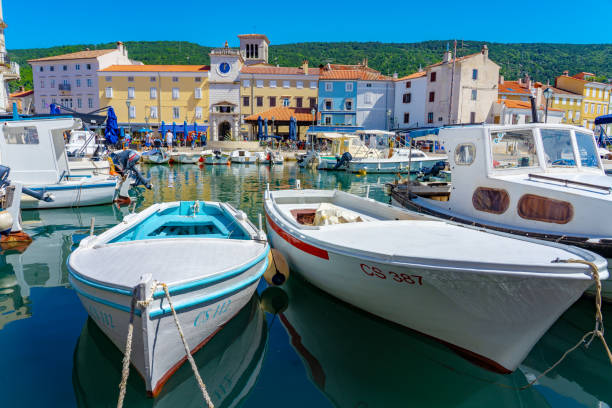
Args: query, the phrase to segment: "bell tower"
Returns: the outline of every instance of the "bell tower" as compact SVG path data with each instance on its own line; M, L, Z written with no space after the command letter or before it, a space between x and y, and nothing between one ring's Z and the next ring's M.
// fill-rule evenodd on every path
M237 36L240 40L240 50L246 65L261 64L268 64L268 49L270 42L266 35L260 34L243 34Z

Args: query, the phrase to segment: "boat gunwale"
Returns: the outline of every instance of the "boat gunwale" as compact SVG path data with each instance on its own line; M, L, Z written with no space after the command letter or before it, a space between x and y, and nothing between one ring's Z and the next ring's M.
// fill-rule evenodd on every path
M507 269L495 268L505 264L499 264L470 261L457 261L445 260L435 265L436 258L419 258L403 256L392 256L381 257L375 252L360 250L358 257L349 247L330 243L300 232L300 230L320 230L319 227L302 228L293 226L279 209L274 198L269 193L264 199L264 207L266 215L284 232L308 245L336 254L356 259L361 259L384 264L406 267L412 267L429 270L448 271L463 271L467 273L473 273L494 274L499 276L518 277L527 277L548 279L552 277L560 279L584 279L591 280L588 267L579 264L557 263L546 265L534 265L508 264ZM601 280L608 279L607 261L599 255L583 249L559 243L534 239L482 228L478 228L417 213L418 215L430 220L501 236L512 239L547 246L552 246L575 255L581 258L597 264ZM393 206L393 208L408 212L408 210ZM518 268L529 271L516 272ZM298 190L315 192L319 190ZM564 269L566 273L556 272ZM481 267L475 268L476 264ZM282 224L284 228L277 224Z

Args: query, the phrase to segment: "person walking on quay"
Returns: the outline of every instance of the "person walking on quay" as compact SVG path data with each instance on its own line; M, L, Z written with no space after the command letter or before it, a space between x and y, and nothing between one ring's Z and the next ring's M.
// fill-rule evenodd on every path
M173 136L172 132L169 130L168 130L165 136L167 147L170 152L172 150Z
M147 132L145 136L145 151L151 149L152 137L151 133L149 132Z

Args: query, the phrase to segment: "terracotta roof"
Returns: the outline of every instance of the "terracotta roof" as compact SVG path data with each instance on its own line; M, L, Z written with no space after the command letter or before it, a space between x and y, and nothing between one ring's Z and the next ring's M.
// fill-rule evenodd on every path
M531 108L531 103L528 101L512 100L504 99L500 99L499 98L498 103L505 105L507 108L514 109L525 109L530 110ZM550 108L549 106L548 111L563 111L562 109ZM544 110L544 107L540 106L537 110Z
M237 38L244 39L248 39L252 38L259 39L264 39L269 45L270 43L270 42L267 36L263 34L242 34L237 36L239 37Z
M395 81L399 81L404 80L414 79L426 76L427 75L426 71L421 71L396 79L395 80Z
M389 80L393 80L393 78L383 75L378 71L364 65L351 65L329 64L320 71L320 79L337 80L360 80L373 81L382 80L380 81Z
M270 122L273 116L276 122L288 122L292 116L299 122L306 122L313 123L313 118L311 112L311 108L278 107L275 107L263 112L257 113L249 116L245 118L245 121L257 121L260 116L263 120L268 119ZM316 113L317 121L320 117L320 113Z
M499 93L522 94L527 95L531 94L528 88L524 87L517 81L504 81L504 83L500 84L499 83L498 92Z
M581 72L573 76L574 78L581 79L585 80L585 76L590 76L594 77L595 75L595 74L587 72Z
M280 75L305 75L303 69L300 67L278 67L270 65L255 65L251 66L245 66L241 69L241 73L248 74L257 74ZM308 67L308 75L313 75L318 76L320 72L319 68Z
M11 98L15 98L24 97L32 94L35 92L32 90L23 90L25 91L20 91L9 94L9 97Z
M210 66L206 65L113 65L99 71L100 72L202 72L210 70Z
M28 60L28 62L37 62L48 61L65 60L78 59L95 58L109 53L118 50L115 48L111 49L97 50L88 50L59 55L41 58Z

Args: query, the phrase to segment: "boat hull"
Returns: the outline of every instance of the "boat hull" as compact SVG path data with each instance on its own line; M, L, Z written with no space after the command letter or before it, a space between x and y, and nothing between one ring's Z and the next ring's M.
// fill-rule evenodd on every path
M365 311L439 340L491 370L506 373L514 371L539 339L557 319L583 292L592 282L588 280L568 279L526 278L517 274L486 274L460 269L454 271L395 263L375 261L315 246L291 235L278 219L274 220L266 206L267 216L268 236L272 246L284 254L290 267L315 286L344 301Z
M22 194L21 209L43 209L54 208L77 207L110 204L113 202L118 184L117 180L113 179L107 181L94 183L84 181L80 183L69 182L69 183L53 185L40 185L26 186L33 190L38 191L43 189L52 194L54 199L50 202L40 201Z
M69 160L69 166L71 175L106 175L110 174L110 165L108 160L100 160L82 159L80 160Z
M227 165L231 162L228 156L222 156L218 157L214 156L206 156L204 159L204 163L208 165Z
M172 159L176 162L183 164L198 164L200 157L200 155L194 154L179 154L172 157Z
M364 171L368 173L377 173L381 174L388 173L394 174L395 173L407 173L411 171L418 171L432 166L436 163L440 161L440 159L434 158L423 160L407 160L397 161L385 159L376 161L375 160L359 161L352 161L348 163L347 171L354 173L358 173Z
M251 164L256 162L256 158L255 157L245 156L240 156L236 157L232 157L231 160L232 163L245 164Z
M264 258L240 274L213 285L207 285L188 291L181 291L172 295L172 300L186 340L193 354L202 347L231 319L248 303L255 291L261 276L267 267L269 259ZM187 358L179 336L173 316L163 295L160 293L146 309L138 311L134 318L134 332L132 346L131 363L144 378L147 392L154 396L158 395L165 383ZM124 353L130 316L131 295L101 288L95 283L89 282L80 274L69 267L69 278L71 283L88 314L119 350Z

